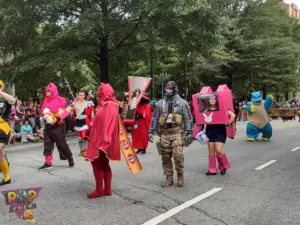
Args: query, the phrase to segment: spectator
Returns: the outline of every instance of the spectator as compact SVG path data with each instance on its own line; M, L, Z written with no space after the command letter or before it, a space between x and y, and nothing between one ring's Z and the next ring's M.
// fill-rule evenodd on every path
M237 115L238 115L239 111L239 103L236 99L234 95L233 98L233 102L234 114ZM238 116L235 117L235 121L236 123L237 119Z
M16 142L16 134L14 130L12 129L11 131L9 140L8 145L13 144Z
M27 118L29 122L29 124L30 124L33 131L35 131L36 123L35 119L36 117L36 110L33 102L30 102L30 104L27 110Z
M17 132L16 139L21 139L21 143L27 143L28 141L32 142L36 142L36 140L33 135L33 133L32 135L33 131L32 128L27 120L26 119L24 125L22 120L21 122L20 120L19 126L20 124L20 130L18 134Z
M18 100L17 99L16 110L16 116L17 116L19 120L24 120L25 118L25 109L22 103L22 101Z

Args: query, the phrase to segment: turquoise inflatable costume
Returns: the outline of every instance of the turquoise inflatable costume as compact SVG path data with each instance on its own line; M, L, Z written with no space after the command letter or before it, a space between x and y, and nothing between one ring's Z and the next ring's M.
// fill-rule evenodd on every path
M265 101L263 103L262 97L260 91L251 93L251 103L245 107L248 113L249 117L249 121L247 125L246 136L247 134L247 140L250 141L256 141L259 134L262 133L262 139L260 140L267 141L272 137L272 126L271 126L269 117L267 111L271 110L273 102L273 97L272 95L268 95Z

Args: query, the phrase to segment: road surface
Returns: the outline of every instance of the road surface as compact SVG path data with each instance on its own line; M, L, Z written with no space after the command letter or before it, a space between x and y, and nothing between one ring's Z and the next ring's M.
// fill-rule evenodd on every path
M176 187L164 188L160 187L163 176L161 161L154 144L150 144L146 155L139 155L144 170L136 175L131 175L124 160L112 163L113 177L113 196L94 199L87 199L86 194L94 190L94 180L90 163L85 161L77 155L79 151L76 141L71 140L70 145L75 156L75 168L67 168L67 161L59 161L57 150L55 152L53 169L46 172L37 170L43 163L42 144L16 146L7 149L11 167L12 184L5 186L5 189L36 187L43 187L36 200L37 208L33 210L36 215L36 224L55 225L143 225L152 225L156 224L165 225L274 225L300 225L300 215L300 147L300 123L294 121L285 123L281 121L273 121L274 136L270 142L263 142L249 143L245 141L245 123L239 124L237 138L227 142L225 148L231 167L225 176L206 177L207 167L207 148L195 142L189 147L185 149L185 188ZM4 197L0 195L0 225L28 224L30 222L22 221L13 213L8 213L9 207L5 205Z

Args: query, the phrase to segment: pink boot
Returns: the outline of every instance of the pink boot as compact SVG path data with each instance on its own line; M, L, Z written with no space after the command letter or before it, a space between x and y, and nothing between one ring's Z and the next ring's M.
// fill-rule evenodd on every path
M230 165L227 158L225 153L217 155L218 164L219 164L218 168L221 172L222 175L225 175L227 169L228 170L230 167Z
M224 166L222 161L220 157L220 155L218 155L216 156L218 163L218 170L221 171L224 169Z
M53 155L47 155L49 156L45 156L45 161L48 165L52 165L53 157Z
M216 175L216 159L214 154L209 154L208 159L208 166L209 168L207 173L205 174L209 176L210 175Z

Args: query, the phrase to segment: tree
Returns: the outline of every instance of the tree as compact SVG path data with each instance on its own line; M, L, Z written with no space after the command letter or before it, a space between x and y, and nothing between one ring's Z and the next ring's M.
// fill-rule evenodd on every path
M263 91L264 97L266 97L267 91L273 91L273 88L280 88L282 85L290 87L295 87L299 81L297 69L299 61L298 55L299 51L299 44L295 43L293 39L292 28L292 19L283 11L275 0L270 0L258 5L251 5L246 7L239 21L239 26L242 38L233 44L235 51L238 53L239 61L232 63L234 79L240 80L244 80L245 87L249 90L251 88L255 88Z

